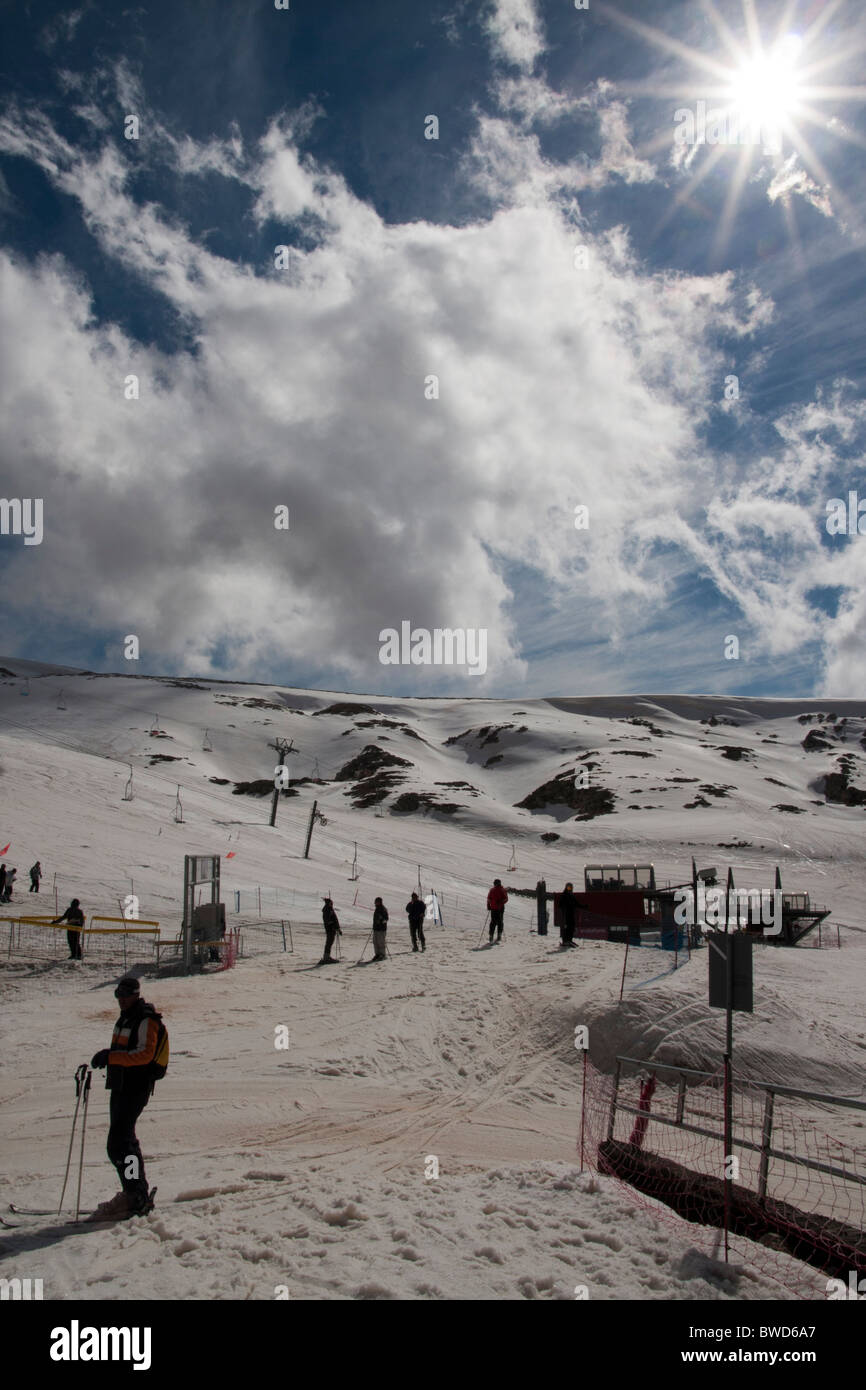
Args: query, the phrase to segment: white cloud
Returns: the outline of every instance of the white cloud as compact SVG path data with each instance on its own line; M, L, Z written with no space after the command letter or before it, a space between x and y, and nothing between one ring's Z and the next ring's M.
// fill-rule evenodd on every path
M526 72L531 72L537 59L544 50L544 43L540 25L533 0L494 0L493 7L487 19L486 30L491 39L494 54Z
M839 575L843 562L810 542L801 499L779 496L784 468L813 490L839 460L834 446L816 442L823 428L851 441L857 424L843 390L779 421L780 457L718 491L718 464L700 434L718 399L726 360L719 338L746 340L766 322L772 306L734 277L651 274L636 260L623 227L597 237L578 224L568 193L592 180L591 168L546 162L536 136L501 118L481 119L471 168L500 206L489 220L471 225L387 224L336 175L302 153L314 109L274 120L257 147L245 150L238 134L203 146L168 132L124 73L157 150L182 178L217 168L251 204L253 218L316 227L314 248L296 251L291 275L216 257L156 205L138 205L128 188L131 167L117 138L87 152L69 146L39 111L9 111L0 124L0 147L36 161L57 187L74 197L104 253L165 299L188 326L196 347L168 356L93 318L89 287L56 255L31 264L2 254L0 280L5 319L0 378L0 431L6 494L45 497L45 539L37 555L7 550L6 605L26 625L34 611L65 622L140 634L147 666L261 676L302 663L309 678L383 689L394 670L378 665L378 631L401 623L488 628L489 677L471 682L474 692L519 685L527 669L516 647L504 567L515 561L535 567L563 612L576 611L573 638L619 637L628 623L662 610L672 575L703 568L772 652L792 651L817 630L805 592L817 572ZM615 98L600 89L590 97L607 121L606 175L641 179ZM828 669L855 678L858 612L847 610L834 629L828 619ZM397 668L395 688L437 689L429 669ZM762 554L786 539L800 548L796 564ZM141 401L124 401L123 380L132 371L141 379ZM590 507L590 530L575 532L572 511L579 502ZM273 507L290 505L291 531L273 530ZM424 379L439 376L440 399L424 400ZM577 241L590 250L587 270L573 265Z
M768 201L786 200L794 193L798 194L826 217L833 217L834 213L828 188L819 186L803 168L798 166L798 156L795 151L775 173L767 188Z

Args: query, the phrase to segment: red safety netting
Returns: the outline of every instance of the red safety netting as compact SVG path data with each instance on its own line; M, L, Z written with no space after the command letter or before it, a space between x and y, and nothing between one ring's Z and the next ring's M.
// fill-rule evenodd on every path
M587 1057L581 1130L582 1162L599 1173L617 1179L632 1196L666 1218L688 1225L689 1237L718 1256L727 1246L730 1259L760 1271L804 1298L827 1298L828 1280L866 1277L866 1155L856 1132L862 1128L864 1110L831 1103L830 1099L789 1095L734 1076L731 1091L731 1159L726 1168L724 1071L708 1077L622 1063L618 1076L598 1072Z

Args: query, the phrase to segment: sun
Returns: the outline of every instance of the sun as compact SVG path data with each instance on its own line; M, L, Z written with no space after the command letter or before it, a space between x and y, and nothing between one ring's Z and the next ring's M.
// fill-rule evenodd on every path
M736 116L747 124L777 131L789 125L801 112L804 90L801 76L796 67L804 43L797 34L788 34L770 51L751 54L732 74L730 84L724 95Z
M659 218L653 233L657 235L687 202L698 207L697 194L702 182L720 174L727 185L711 249L711 258L723 264L745 189L761 179L766 183L768 199L780 205L795 252L800 255L793 188L823 215L840 217L851 225L859 224L859 213L823 161L831 137L866 149L864 138L838 112L841 102L866 101L866 85L832 82L830 77L855 71L861 42L852 23L838 33L842 0L817 0L809 9L802 34L791 29L798 0L780 0L772 36L762 34L756 0L741 0L742 21L738 26L720 13L719 0L699 0L706 37L700 47L693 47L674 34L624 14L609 0L607 15L626 30L663 52L667 63L662 74L619 82L626 95L671 99L673 129L659 125L636 149L642 158L651 158L673 144L672 162L679 175L688 175ZM680 63L680 75L671 65Z

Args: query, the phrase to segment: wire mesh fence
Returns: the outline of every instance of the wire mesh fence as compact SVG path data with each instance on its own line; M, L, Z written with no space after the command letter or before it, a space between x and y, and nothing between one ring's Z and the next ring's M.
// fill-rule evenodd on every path
M824 1130L826 1124L841 1130L840 1116L847 1115L851 1126L860 1127L866 1101L737 1079L732 1090L732 1154L724 1153L724 1075L619 1058L614 1076L601 1073L586 1058L581 1135L582 1160L598 1172L618 1179L637 1201L649 1200L666 1219L689 1223L693 1238L716 1251L723 1230L733 1258L761 1270L802 1297L826 1297L827 1279L866 1275L866 1149Z
M238 958L243 959L266 954L281 953L294 953L294 945L292 923L287 919L274 919L276 920L241 924L236 930L238 941Z
M4 918L0 924L0 950L9 959L13 957L43 960L57 960L68 958L93 960L128 968L138 961L151 961L154 956L156 943L159 939L159 923L154 921L124 922L120 919L94 918L83 928L71 927L65 923L55 925L49 917L22 916L15 918Z

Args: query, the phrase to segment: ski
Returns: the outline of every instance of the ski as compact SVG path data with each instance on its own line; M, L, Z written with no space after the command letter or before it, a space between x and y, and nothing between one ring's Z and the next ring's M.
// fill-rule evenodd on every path
M109 1217L99 1221L93 1220L95 1212L80 1213L77 1222L71 1218L62 1216L54 1210L24 1207L9 1203L9 1211L17 1216L26 1217L53 1217L63 1224L69 1225L92 1224L113 1224L120 1220L128 1220L133 1215L147 1215L153 1210L157 1190L155 1186L150 1192L147 1204L142 1212L138 1213ZM10 1229L16 1229L13 1223L2 1222Z

